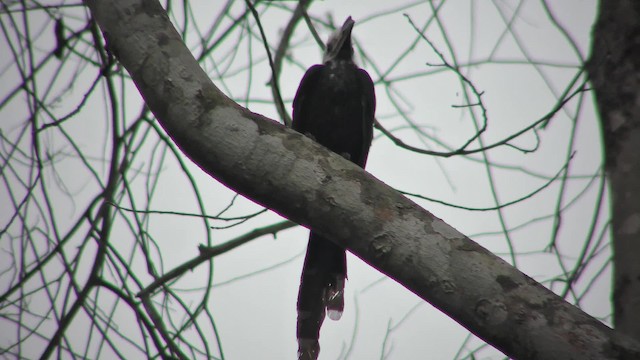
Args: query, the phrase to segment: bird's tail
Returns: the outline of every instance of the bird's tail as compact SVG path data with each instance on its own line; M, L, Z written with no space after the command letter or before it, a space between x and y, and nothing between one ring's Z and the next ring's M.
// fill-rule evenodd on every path
M312 232L309 238L309 242L302 272L297 305L298 316L297 327L297 337L299 346L298 355L299 360L317 359L319 351L319 333L326 313L332 320L339 320L344 310L344 289L346 277L346 255L344 249L330 241Z

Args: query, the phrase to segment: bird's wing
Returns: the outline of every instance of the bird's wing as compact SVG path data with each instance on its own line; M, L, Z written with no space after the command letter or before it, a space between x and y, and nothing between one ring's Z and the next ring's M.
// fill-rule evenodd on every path
M360 166L365 167L373 136L373 128L376 105L376 100L373 81L367 72L363 69L359 69L359 75L362 86L362 100L361 98L363 112L362 127L363 134L362 155Z
M305 100L313 97L314 85L324 65L314 65L307 70L302 79L293 101L293 117L292 128L297 131L303 134L308 131L309 125L307 122L311 117L304 113L308 107L305 107Z

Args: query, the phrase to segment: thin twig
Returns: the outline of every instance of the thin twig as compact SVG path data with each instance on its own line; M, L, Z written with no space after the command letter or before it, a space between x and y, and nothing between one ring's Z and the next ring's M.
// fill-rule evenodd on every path
M154 290L172 280L191 270L214 257L229 251L252 240L268 234L274 234L298 225L291 221L288 220L264 227L255 229L247 233L229 241L219 245L210 247L199 245L200 254L194 258L173 269L157 279L144 289L138 293L137 297L143 297L151 294Z

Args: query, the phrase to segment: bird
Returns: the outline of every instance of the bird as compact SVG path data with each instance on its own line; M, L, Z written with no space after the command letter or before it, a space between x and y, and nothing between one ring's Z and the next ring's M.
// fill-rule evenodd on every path
M322 64L313 65L305 73L294 98L293 105L292 128L361 167L365 167L372 140L376 101L373 81L367 72L356 65L353 59L354 53L351 36L355 21L349 16L341 27L330 36L327 42ZM301 277L297 303L297 326L298 360L317 359L320 350L319 343L319 333L326 313L331 320L338 320L342 316L344 305L344 289L347 276L345 249L311 229Z

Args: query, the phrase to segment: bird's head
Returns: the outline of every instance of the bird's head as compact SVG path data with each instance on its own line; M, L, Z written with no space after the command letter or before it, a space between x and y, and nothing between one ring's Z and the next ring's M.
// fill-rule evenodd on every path
M328 39L323 60L324 63L340 60L345 61L353 61L353 53L354 53L351 40L351 34L355 21L349 16L345 21L341 28L335 31Z

